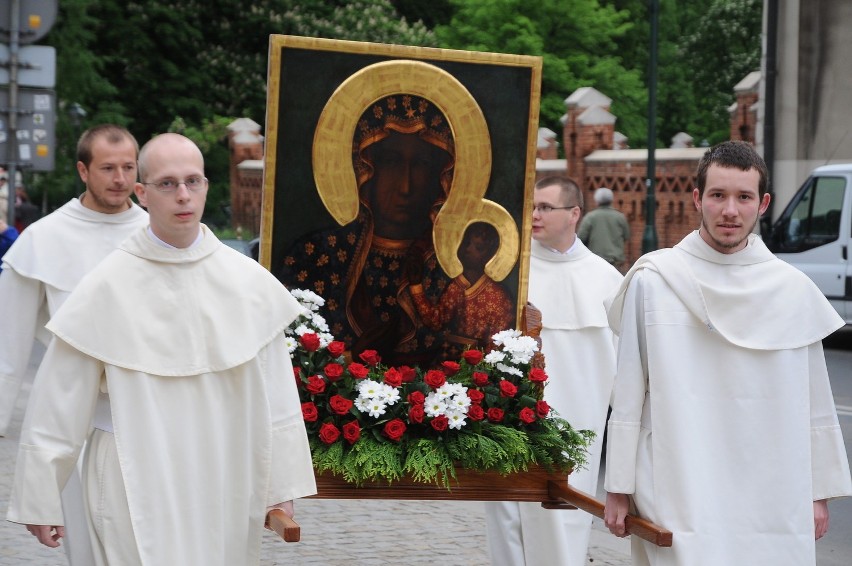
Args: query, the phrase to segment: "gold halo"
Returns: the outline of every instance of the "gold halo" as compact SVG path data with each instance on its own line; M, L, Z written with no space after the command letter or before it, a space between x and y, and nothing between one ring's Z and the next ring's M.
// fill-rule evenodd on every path
M455 277L464 271L456 253L465 229L471 222L484 221L494 225L500 236L499 250L486 266L486 273L495 280L502 280L509 274L517 259L519 250L519 236L516 224L509 213L497 203L483 199L489 183L492 161L490 137L484 115L472 95L455 77L434 65L414 60L391 60L367 66L347 78L330 97L319 118L314 136L312 151L314 178L319 195L325 207L338 224L345 225L356 219L359 211L358 189L352 162L352 141L358 120L368 106L384 96L409 93L428 99L440 109L449 123L455 142L455 169L448 197L437 216L433 227L433 239L437 259L448 276Z

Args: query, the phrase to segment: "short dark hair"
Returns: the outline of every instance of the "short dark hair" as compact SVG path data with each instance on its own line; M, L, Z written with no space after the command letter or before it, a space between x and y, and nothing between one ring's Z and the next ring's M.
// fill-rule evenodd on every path
M727 168L736 168L746 172L753 168L759 172L759 195L761 199L768 189L768 170L764 160L757 152L751 143L733 140L719 143L709 149L702 157L698 164L696 186L699 191L699 197L703 197L709 167L714 164Z
M536 182L535 189L541 189L549 186L556 185L560 187L561 192L566 198L566 202L561 204L568 206L572 199L577 202L575 203L582 211L584 207L583 195L577 183L571 179L564 176L555 175L542 178Z
M139 153L139 146L137 141L133 135L124 127L113 124L101 124L86 130L80 137L77 144L77 160L81 162L87 167L90 165L93 158L92 151L92 147L96 139L103 136L109 144L115 144L127 139L131 141L134 145L137 158Z

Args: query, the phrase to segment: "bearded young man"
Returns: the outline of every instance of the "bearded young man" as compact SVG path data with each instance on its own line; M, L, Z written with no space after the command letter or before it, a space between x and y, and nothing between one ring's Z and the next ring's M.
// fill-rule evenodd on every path
M626 536L624 518L629 508L674 532L672 548L659 548L633 537L632 552L634 565L673 566L717 566L721 564L771 564L775 566L815 565L815 541L828 532L828 499L852 494L849 466L831 392L821 340L844 324L816 286L803 274L774 256L752 231L769 204L767 166L749 143L730 141L712 147L700 160L693 198L702 225L673 248L645 254L628 273L609 310L610 324L621 339L608 433L605 524L616 536Z

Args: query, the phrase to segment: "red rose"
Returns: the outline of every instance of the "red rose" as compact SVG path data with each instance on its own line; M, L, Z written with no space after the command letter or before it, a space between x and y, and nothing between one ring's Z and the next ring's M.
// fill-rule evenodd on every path
M381 358L378 354L376 350L364 350L359 356L362 361L369 365L374 366L378 364L381 360Z
M416 370L408 366L400 366L398 369L402 377L402 381L405 383L413 382L416 377Z
M353 405L353 401L350 400L340 395L333 395L329 400L329 406L334 413L339 415L343 415L347 414Z
M316 406L313 402L306 402L301 404L301 407L304 421L309 422L315 422L318 417L318 410Z
M489 381L489 377L486 373L480 372L473 372L472 378L474 383L478 386L485 386Z
M337 363L330 363L325 366L323 371L325 375L331 382L335 382L339 380L343 373L344 369L342 365Z
M467 416L473 421L482 421L485 415L483 408L479 405L471 405L468 409Z
M299 380L301 368L298 366L293 366L293 372L298 382Z
M300 342L302 346L305 350L309 352L313 352L319 349L320 345L320 340L318 335L314 333L304 333L300 338Z
M502 421L504 417L504 410L494 407L488 409L487 413L487 417L490 422L498 423Z
M483 401L485 396L483 392L475 389L468 389L467 394L470 399L472 404L479 405Z
M323 443L328 444L332 444L338 440L340 436L340 431L334 424L330 423L324 423L320 428L318 436Z
M353 420L343 425L343 436L350 444L354 444L360 437L360 426L357 420Z
M466 350L462 355L464 359L468 364L473 365L477 365L482 361L483 357L483 353L478 350Z
M414 391L408 395L407 399L410 405L423 405L425 402L425 396L422 392L418 391Z
M539 418L545 418L549 414L550 408L547 402L543 400L537 401L536 406L536 413Z
M511 382L506 380L502 380L499 385L501 396L509 398L513 397L517 392L517 387Z
M539 368L532 368L529 373L529 381L536 383L541 383L545 382L548 378L547 374L543 369Z
M326 387L326 383L324 379L317 375L313 375L308 378L306 386L307 391L313 395L315 395L324 392Z
M451 361L445 361L441 363L443 370L447 376L451 376L456 374L459 370L460 366L457 362Z
M362 379L366 378L369 372L367 368L363 365L356 362L352 362L347 368L350 374L356 379Z
M384 374L384 382L388 385L393 387L397 387L401 386L402 382L402 375L398 370L394 368L389 368Z
M345 344L340 341L331 341L327 347L328 352L332 357L336 358L343 354L345 350Z
M526 424L530 424L536 420L536 415L534 411L529 407L525 407L520 411L518 416L521 421Z
M412 405L409 410L408 416L411 423L422 423L425 416L425 409L423 403L418 405Z
M405 424L400 418L396 418L386 423L383 429L383 435L393 441L398 442L407 429Z
M439 432L445 431L448 427L448 417L445 415L438 415L432 419L431 424L433 429Z
M440 387L446 383L446 376L443 371L435 370L428 370L424 377L424 382L434 389L436 389Z

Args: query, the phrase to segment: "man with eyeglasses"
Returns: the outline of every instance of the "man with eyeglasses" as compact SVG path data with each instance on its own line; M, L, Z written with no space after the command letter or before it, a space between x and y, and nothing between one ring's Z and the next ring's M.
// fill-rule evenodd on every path
M136 198L149 210L150 225L135 232L80 284L46 328L57 337L49 346L32 391L22 433L8 519L22 524L46 546L57 547L64 531L58 494L86 438L83 474L88 509L95 527L91 534L96 565L258 565L261 536L267 512L276 507L293 516L292 499L316 493L309 448L290 358L282 333L301 311L299 304L274 277L253 260L222 244L200 221L208 191L202 154L194 143L179 134L163 134L150 140L140 151Z
M597 436L590 447L586 468L574 471L569 478L572 486L591 494L596 493L603 435L615 371L615 342L607 320L604 300L618 288L623 277L612 265L590 251L575 234L583 207L583 198L579 187L570 179L554 176L536 182L533 201L532 232L528 301L542 312L542 348L550 381L544 399L577 429L593 430ZM588 563L587 549L591 532L592 515L579 510L546 510L536 503L501 502L485 504L490 556L493 566L580 566Z
M8 436L18 396L35 340L47 344L51 335L44 329L45 322L56 312L83 277L131 234L148 223L148 214L130 199L136 179L138 145L131 133L124 128L113 124L101 124L82 133L77 145L77 171L85 187L84 192L55 211L27 227L4 256L0 288L0 310L3 314L3 322L0 326L0 436ZM67 528L65 549L72 566L89 566L92 562L79 474L73 468L62 496Z

